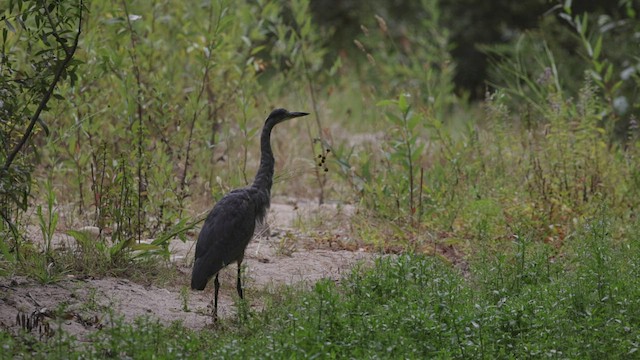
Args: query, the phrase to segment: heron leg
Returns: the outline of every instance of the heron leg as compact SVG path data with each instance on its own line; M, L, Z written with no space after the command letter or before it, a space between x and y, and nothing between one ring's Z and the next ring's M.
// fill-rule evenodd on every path
M242 260L239 260L238 262L237 277L237 291L240 298L241 299L243 299L243 293L241 279L241 266Z
M217 273L214 280L214 304L213 319L214 323L218 318L217 314L218 304L218 294L220 285Z

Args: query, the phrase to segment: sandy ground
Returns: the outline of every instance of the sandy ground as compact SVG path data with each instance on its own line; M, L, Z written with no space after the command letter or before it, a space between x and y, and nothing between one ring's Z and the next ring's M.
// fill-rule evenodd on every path
M122 278L85 278L71 277L53 284L43 285L23 277L0 278L0 327L14 331L24 328L33 328L33 332L45 334L60 326L81 340L90 332L108 325L116 318L122 317L127 321L146 315L168 324L179 320L187 327L198 329L211 325L211 304L213 296L212 284L203 292L189 290L190 272L195 244L194 239L185 243L176 240L171 244L172 260L184 275L183 284L165 288L139 284ZM360 249L344 250L344 246L332 246L332 238L344 243L348 234L345 228L353 209L347 206L341 207L327 205L320 207L311 203L302 203L280 199L280 203L273 203L269 215L269 236L256 237L248 247L243 264L244 272L245 297L252 308L261 307L259 295L261 290L276 288L279 284L313 283L324 278L338 280L358 262L370 262L375 256ZM236 312L234 303L236 264L220 272L221 287L219 303L219 316L224 317L234 316ZM317 232L326 241L318 246L318 240L305 237L300 229L309 226L332 230ZM56 236L56 241L67 246L74 246L72 239L61 234Z

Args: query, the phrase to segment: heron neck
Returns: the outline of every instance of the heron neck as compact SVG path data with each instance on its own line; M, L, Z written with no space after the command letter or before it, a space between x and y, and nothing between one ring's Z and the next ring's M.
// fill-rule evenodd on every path
M273 126L269 123L266 123L262 131L261 138L261 157L259 169L255 178L253 185L253 187L270 192L272 186L274 171L274 165L275 161L270 142L270 137Z

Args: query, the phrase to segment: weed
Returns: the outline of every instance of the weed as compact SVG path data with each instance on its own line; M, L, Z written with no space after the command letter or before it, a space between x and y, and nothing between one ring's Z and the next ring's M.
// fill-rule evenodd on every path
M180 295L182 303L182 311L186 312L190 312L189 305L188 307L189 301L189 297L190 291L188 287L184 286L180 288Z
M44 250L47 257L51 257L53 249L52 246L53 235L57 227L58 219L58 213L55 208L56 197L50 180L45 183L45 188L47 211L47 215L43 214L42 206L38 204L37 213L40 228L43 238L45 246Z
M296 244L298 240L298 236L290 231L286 231L284 235L279 237L278 241L276 245L275 254L282 256L290 256L298 250Z
M87 299L83 304L83 308L86 310L91 311L95 311L100 309L101 307L98 300L99 300L99 296L97 289L93 288L89 288L88 291Z

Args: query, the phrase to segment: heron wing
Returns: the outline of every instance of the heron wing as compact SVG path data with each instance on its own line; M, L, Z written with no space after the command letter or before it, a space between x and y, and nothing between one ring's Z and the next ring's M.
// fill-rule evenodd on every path
M248 189L239 189L228 194L217 203L207 217L199 235L196 246L195 261L192 276L192 288L199 289L204 289L209 279L224 267L242 258L245 249L254 234L256 219L256 207Z

